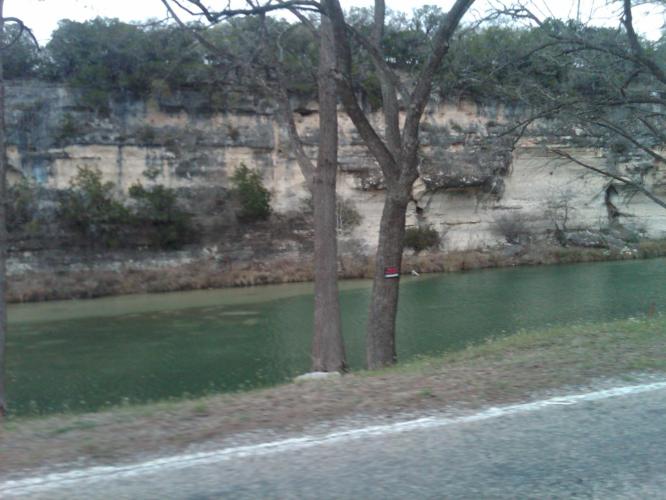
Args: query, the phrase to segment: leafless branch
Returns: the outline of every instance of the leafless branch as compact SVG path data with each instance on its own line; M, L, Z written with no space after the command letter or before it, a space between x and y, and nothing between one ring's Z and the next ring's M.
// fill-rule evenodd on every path
M627 140L656 160L662 163L666 164L666 157L665 157L658 153L653 149L643 144L639 141L630 133L618 125L604 120L589 121L589 122L611 131Z
M659 140L660 140L662 144L666 144L666 135L659 129L650 122L647 117L638 117L639 121Z
M419 124L424 109L430 97L433 76L447 52L449 47L449 40L458 26L462 17L475 0L457 0L440 25L433 40L433 48L429 58L417 76L417 82L411 95L410 102L402 133L403 143L403 154L414 156L418 147L418 140L417 140ZM404 140L411 137L409 141Z
M276 76L276 82L273 94L277 102L281 120L282 120L286 128L289 141L292 151L295 156L301 172L305 179L309 189L312 193L314 178L314 172L315 168L312 162L305 152L304 147L296 126L287 90L286 78L282 66L281 56L272 53L264 15L261 15L261 22L263 33L264 47L269 54L272 64L272 68ZM267 81L262 82L266 90L271 90Z
M386 78L390 79L392 83L400 93L404 100L408 100L409 95L406 89L402 84L400 79L393 70L389 67L381 53L377 50L375 45L370 42L360 31L351 25L347 25L348 30L357 41L369 54L377 70L381 72L384 76Z
M301 21L301 22L310 32L316 39L319 39L319 33L316 27L313 23L307 16L303 15L300 11L296 9L291 8L287 10L289 10L295 17Z
M14 23L19 27L18 31L12 39L0 46L0 51L4 51L10 48L17 43L20 38L26 33L30 39L36 47L39 47L39 44L31 29L25 25L25 24L21 19L14 17L6 17L2 19L5 27L7 23Z
M270 1L262 5L249 3L250 8L244 9L232 9L229 3L226 9L218 11L212 11L205 6L200 0L186 0L198 9L193 15L199 16L203 15L209 22L216 23L224 19L241 16L264 14L282 10L297 9L302 11L321 12L321 7L319 3L313 0L289 0L279 1L274 3ZM171 0L178 4L182 7L178 0ZM186 12L191 13L191 10L183 8Z
M633 26L633 18L631 2L630 0L624 0L623 5L623 13L622 22L625 27L631 49L636 60L649 69L652 74L663 84L666 84L666 72L652 59L646 56Z
M575 157L564 151L557 149L549 149L549 151L582 167L606 177L613 179L638 191L660 206L666 209L666 201L659 198L652 193L641 184L636 182L629 178L615 174L589 164Z

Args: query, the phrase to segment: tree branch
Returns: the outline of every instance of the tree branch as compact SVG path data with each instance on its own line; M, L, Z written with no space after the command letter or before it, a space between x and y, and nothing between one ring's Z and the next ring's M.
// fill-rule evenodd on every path
M10 48L15 44L16 44L23 34L27 34L35 46L39 48L39 44L33 33L31 29L27 27L21 19L13 17L4 17L3 20L3 24L5 27L7 23L14 23L18 25L19 29L18 33L14 36L12 40L6 43L3 42L0 47L0 51L4 51Z
M304 147L296 126L292 109L287 91L286 79L282 67L282 62L279 55L273 65L277 83L274 95L277 101L281 119L286 129L290 147L295 156L301 172L305 179L309 190L312 194L314 178L314 166L312 162L305 152ZM265 23L265 16L262 16L262 26L265 35L264 38L266 50L270 48L270 44ZM268 85L264 82L267 89Z
M642 185L626 177L623 177L609 172L584 162L561 150L555 149L549 149L549 151L576 164L591 171L595 172L606 177L611 178L626 185L630 186L643 194L651 200L663 208L666 208L666 201L662 200L653 194Z
M623 5L623 13L622 22L625 27L630 46L635 58L651 72L662 84L666 84L666 72L652 59L646 56L633 26L633 20L632 9L630 0L624 0Z
M324 0L325 13L329 18L333 27L338 65L338 70L336 74L336 81L341 99L346 111L371 153L377 161L384 175L386 182L390 184L397 180L399 174L399 170L396 159L371 124L358 103L353 88L351 76L351 53L344 16L338 0Z
M362 47L368 52L376 69L384 74L386 78L390 79L392 84L393 84L405 101L409 99L409 95L396 73L388 66L381 52L379 52L373 44L357 29L353 26L347 24L347 29Z
M622 128L612 123L605 121L586 120L588 122L611 131L623 137L656 160L662 163L666 164L666 158L649 147L643 144L634 137L628 132Z
M400 139L400 112L398 103L396 87L394 84L394 79L391 71L381 71L385 66L384 59L383 42L385 18L386 10L384 0L375 0L374 21L371 44L374 49L373 53L376 55L373 58L380 83L382 98L382 107L384 120L386 144L394 157L398 156L401 144Z
M210 23L217 23L224 19L241 16L264 14L281 10L297 9L304 11L321 12L321 7L319 3L313 0L287 0L274 3L268 2L263 5L252 5L247 9L234 9L228 8L220 11L214 12L206 8L200 0L186 0L197 8L199 13L191 15L203 15ZM179 0L171 0L177 4ZM188 12L191 12L187 9L182 9Z
M433 78L436 71L449 48L449 41L459 24L463 16L475 1L473 0L456 0L455 4L447 14L435 34L432 51L428 60L418 75L416 85L411 95L402 135L402 155L411 156L416 155L418 147L418 134L419 124L425 107L429 101Z

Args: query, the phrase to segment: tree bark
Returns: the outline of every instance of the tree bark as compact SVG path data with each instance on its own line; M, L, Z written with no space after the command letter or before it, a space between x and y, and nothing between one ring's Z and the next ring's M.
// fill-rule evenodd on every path
M369 369L375 369L394 364L397 360L397 354L395 336L395 322L397 317L399 290L399 277L391 278L385 277L386 268L395 267L400 272L402 260L405 229L406 210L410 197L410 185L388 188L381 218L375 270L366 339L366 353L367 365Z
M313 185L315 287L314 334L312 348L312 370L317 371L345 371L347 367L341 325L337 277L336 191L338 134L336 85L334 73L336 65L332 31L329 19L322 15L320 30L320 57L318 78L320 137L317 163Z
M5 416L7 410L6 393L6 354L5 354L7 326L6 295L6 269L7 247L6 205L7 197L7 166L5 140L5 92L3 66L4 38L4 0L0 0L0 417Z

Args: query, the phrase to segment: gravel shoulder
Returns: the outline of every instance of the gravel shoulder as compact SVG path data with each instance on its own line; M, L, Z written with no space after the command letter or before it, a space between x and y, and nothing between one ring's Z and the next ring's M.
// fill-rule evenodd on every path
M358 372L330 379L296 383L250 392L220 395L204 398L116 408L99 413L58 415L49 417L7 420L0 429L0 480L46 472L103 464L129 462L157 456L225 446L230 444L291 435L307 430L346 426L353 422L387 422L418 414L469 411L491 405L528 401L560 392L663 376L666 372L666 316L593 324L580 324L537 331L522 331L437 358L424 358L376 372Z

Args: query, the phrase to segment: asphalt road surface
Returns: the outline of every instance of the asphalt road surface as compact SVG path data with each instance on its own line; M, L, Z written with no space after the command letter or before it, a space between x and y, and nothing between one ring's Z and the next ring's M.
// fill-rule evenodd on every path
M432 498L474 499L487 498L638 498L666 498L666 387L642 392L600 398L555 401L517 411L483 413L482 418L465 418L383 431L363 432L302 446L298 440L273 448L256 447L189 463L156 465L147 469L61 481L55 480L35 488L4 489L6 498L88 499L93 498L126 499L201 499L224 498L242 499L275 498L349 499Z

